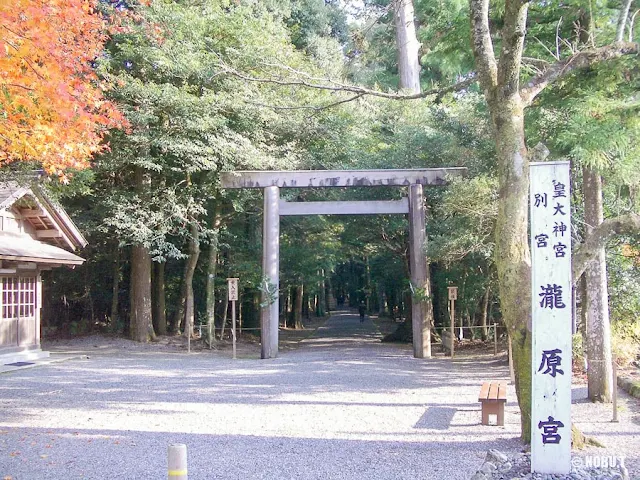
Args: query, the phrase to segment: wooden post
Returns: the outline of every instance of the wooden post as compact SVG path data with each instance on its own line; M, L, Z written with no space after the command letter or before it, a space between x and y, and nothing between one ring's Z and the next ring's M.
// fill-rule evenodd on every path
M232 304L232 339L233 359L236 359L236 302L238 299L238 278L227 278L228 284L228 298Z
M617 403L617 392L618 388L617 381L617 359L615 353L612 357L612 370L613 376L612 395L613 415L612 422L619 422L618 416Z
M239 298L238 311L238 336L241 336L242 330L243 320L243 318L242 313L243 315L242 303L243 303L241 298Z
M450 304L450 328L451 332L450 345L450 352L452 358L454 355L455 335L454 333L455 327L455 301L457 298L457 287L453 286L448 287L448 296Z
M417 291L412 294L412 325L414 358L426 358L431 357L431 333L430 329L433 318L432 304L429 297L431 293L426 256L424 250L426 241L425 226L425 213L423 197L423 187L419 184L412 184L409 188L409 203L410 265L411 283Z
M270 297L265 291L262 295L262 302L265 306L261 308L261 359L274 358L278 355L279 302L278 298L279 284L279 187L275 186L264 187L263 238L263 276L270 285L263 286L274 290L275 301L269 305Z
M173 444L168 446L168 480L188 480L187 461L187 448L185 444Z
M236 354L236 302L234 299L232 302L232 343L233 355L233 359L237 359Z
M450 347L451 357L455 356L454 355L455 337L455 301L451 299L450 304L450 329L451 333L450 340Z
M494 322L493 327L494 325L494 356L497 356L498 349L497 344L497 323Z
M35 285L36 289L35 293L36 297L35 316L35 339L38 349L41 348L41 322L42 300L42 277L40 272L38 271Z

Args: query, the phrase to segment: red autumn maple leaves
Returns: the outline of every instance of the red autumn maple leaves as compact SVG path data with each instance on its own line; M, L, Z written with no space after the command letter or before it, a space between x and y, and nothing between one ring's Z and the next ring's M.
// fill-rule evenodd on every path
M91 156L105 148L102 137L107 128L123 126L126 122L115 106L104 98L104 89L91 66L93 60L100 54L106 37L104 20L95 12L92 0L0 0L0 165L19 160L34 160L40 163L48 173L60 175L67 168L81 169L88 166Z

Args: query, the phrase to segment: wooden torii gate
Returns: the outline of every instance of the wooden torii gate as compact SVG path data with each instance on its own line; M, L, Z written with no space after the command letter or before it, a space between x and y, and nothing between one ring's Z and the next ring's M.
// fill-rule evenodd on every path
M448 168L365 170L250 171L225 172L221 174L221 187L227 189L260 188L264 191L263 256L262 263L263 275L271 285L275 285L276 296L279 288L279 254L280 216L327 214L408 214L410 235L410 279L413 286L430 295L430 283L424 247L426 240L423 186L446 185L446 176L462 176L467 170L463 167ZM288 202L280 199L279 188L348 187L366 187L387 186L408 187L410 197L395 201L337 201L315 202ZM431 357L431 326L433 319L432 304L421 296L412 295L412 325L414 358ZM274 358L278 353L279 306L277 301L261 309L261 359ZM263 292L263 304L268 302L267 294Z

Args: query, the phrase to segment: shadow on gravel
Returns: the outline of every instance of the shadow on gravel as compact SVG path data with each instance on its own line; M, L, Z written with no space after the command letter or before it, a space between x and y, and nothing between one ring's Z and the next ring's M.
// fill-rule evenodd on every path
M425 429L448 430L453 419L457 411L455 408L447 407L429 406L414 428Z

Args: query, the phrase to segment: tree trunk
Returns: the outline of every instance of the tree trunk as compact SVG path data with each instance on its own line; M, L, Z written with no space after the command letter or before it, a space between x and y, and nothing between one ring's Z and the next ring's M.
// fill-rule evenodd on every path
M208 330L207 339L210 346L215 340L215 282L217 274L218 247L219 241L219 231L221 220L220 209L218 204L215 205L211 228L212 232L208 257L207 270L206 295L206 311Z
M530 302L531 288L531 262L528 244L528 202L529 168L526 148L524 141L523 106L518 97L501 101L493 101L490 108L497 142L498 152L499 189L500 194L496 232L496 249L495 253L502 315L512 337L516 390L521 412L522 439L528 443L530 439L531 415L531 306Z
M283 328L293 327L293 310L291 309L293 292L291 291L295 288L289 285L286 289L287 294L279 303L279 318L282 317L283 321Z
M531 355L532 351L531 324L531 263L528 239L528 209L529 163L525 141L524 122L525 103L520 93L519 76L529 2L515 0L507 2L505 6L501 53L498 62L494 51L489 20L489 0L469 0L472 31L472 47L479 81L485 97L492 122L496 151L499 188L498 213L495 232L496 245L495 256L502 315L512 339L516 391L521 414L521 433L523 441L529 443L531 438Z
M586 345L588 385L588 396L592 401L611 402L612 374L611 338L609 315L605 249L602 247L597 251L596 260L590 263L585 272L587 284L585 300L586 314ZM585 239L587 240L595 228L603 222L602 180L600 173L586 166L583 170L583 190L585 214Z
M490 110L497 150L500 195L498 205L498 214L495 233L496 242L495 257L502 315L512 339L516 391L521 413L521 433L523 442L530 442L531 422L531 340L531 262L528 244L528 207L529 163L524 138L524 106L518 93L503 98L501 89L493 89L485 94Z
M307 321L310 317L310 312L309 297L308 293L306 289L304 289L304 294L302 300L303 304L302 309L302 315Z
M152 324L151 297L151 257L147 248L141 245L135 245L132 247L131 268L131 313L133 325L132 330L134 340L141 342L147 342L155 337Z
M133 300L135 297L133 277L132 274L133 266L131 263L130 267L129 290L129 337L134 340L136 336L136 318L135 320L136 311L133 307ZM132 257L134 252L131 252Z
M487 325L488 311L489 299L491 290L489 285L486 289L483 301L483 305L481 321L481 336L483 341L486 341L488 336L488 323Z
M324 283L325 287L324 293L325 305L325 311L330 314L331 307L330 303L330 299L332 290L331 280L330 276L327 276L325 271L323 270Z
M318 273L320 273L321 279L318 284L318 293L317 316L322 317L325 315L326 309L325 286L324 275L324 270L322 270Z
M225 295L225 300L223 313L222 317L222 321L220 335L220 340L222 340L224 335L225 328L227 320L229 305L229 297L228 290L227 288Z
M419 44L417 40L414 21L414 9L412 0L395 0L394 7L394 20L396 31L396 46L398 54L399 90L407 90L413 93L419 93L421 89L420 83ZM412 292L407 292L404 296L404 303L405 321L397 328L395 332L384 338L390 341L398 340L411 342L413 338L412 311ZM407 278L411 278L408 254L404 258Z
M420 93L420 82L419 75L420 71L419 56L419 45L416 35L414 20L414 9L412 0L395 0L394 5L394 20L396 32L396 43L398 55L399 86L400 90L408 90L414 93Z
M166 303L165 286L165 268L166 262L154 262L154 277L153 288L154 292L153 317L153 325L158 335L167 335Z
M370 314L372 310L371 293L372 295L371 280L371 274L369 261L369 257L366 255L364 259L365 263L365 286L366 304L366 308L367 314Z
M183 331L182 328L183 322L185 317L185 313L187 294L187 284L185 281L188 262L185 265L184 273L182 279L181 285L180 296L178 300L178 304L171 323L171 332L179 334Z
M242 324L244 328L249 329L249 333L255 333L255 329L259 326L259 322L258 313L260 308L259 303L260 292L254 289L245 288L241 296L242 300Z
M583 349L586 348L587 338L586 339L587 330L586 332L587 318L586 298L587 284L586 275L583 274L580 278L579 285L580 299L581 303L580 314L580 323L578 329L579 330L583 340ZM586 356L586 349L585 351L585 358Z
M616 34L616 41L619 42L623 41L624 37L624 31L626 27L630 9L633 0L622 0L621 10L619 15Z
M385 298L386 296L383 287L380 285L377 286L378 302L378 316L382 317L383 316L384 316L386 312L385 307Z
M302 321L304 290L305 289L302 283L295 287L295 301L293 307L293 320L294 318L293 327L295 329L300 329L304 328Z
M388 299L388 303L389 313L392 320L395 321L400 314L400 295L397 288L391 289L390 295Z
M195 315L194 308L193 278L200 252L199 241L199 232L197 223L193 219L190 226L189 256L185 270L185 276L184 281L186 285L186 294L185 315L186 319L185 332L185 336L192 336Z
M88 309L88 315L89 319L88 321L89 325L95 325L95 315L93 298L89 278L89 268L85 268L85 295L86 299L85 310ZM84 314L83 316L85 319L86 317Z
M131 259L131 282L130 288L131 320L130 331L132 339L142 342L156 339L155 333L153 329L151 300L152 301L151 285L152 263L149 248L141 244L132 246ZM143 193L150 183L149 173L140 167L135 167L134 174L134 183L136 192Z
M404 315L405 321L398 327L399 335L402 335L401 341L412 342L413 340L413 328L412 321L413 323L412 308L412 296L411 291L406 291L403 295L401 294L398 299L400 304L399 310L401 311L400 316ZM407 252L404 256L404 262L406 278L411 278L410 263L408 249Z
M289 307L291 303L294 292L292 290L295 288L291 286L282 287L281 285L281 290L285 290L286 294L279 303L279 319L282 318L283 320L282 328L288 328L293 326L293 312Z
M118 328L118 323L119 319L118 315L119 305L120 272L120 247L116 244L114 251L113 264L112 298L110 316L110 328L112 332L116 332Z
M488 310L488 317L487 322L489 326L493 324L493 311L494 303L490 298Z
M586 302L587 292L587 283L586 274L582 274L579 281L579 285L577 289L579 291L580 305L580 321L577 328L582 338L582 352L583 356L581 368L587 371L587 365L586 361L587 357L587 329L586 331L587 323L587 306Z

